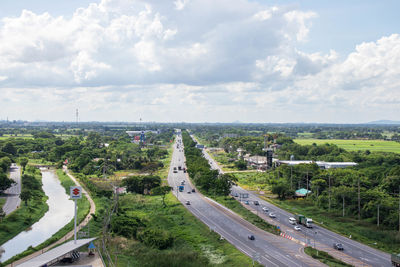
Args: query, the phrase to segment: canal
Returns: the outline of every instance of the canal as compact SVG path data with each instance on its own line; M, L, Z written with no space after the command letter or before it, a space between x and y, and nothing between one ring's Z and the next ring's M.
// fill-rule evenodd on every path
M42 173L42 181L44 193L48 196L47 202L49 209L41 219L37 222L28 230L20 233L12 239L1 245L5 252L1 255L0 262L4 262L14 256L24 251L30 246L34 247L42 243L48 239L73 219L74 213L74 202L70 200L54 171L44 170L43 168Z

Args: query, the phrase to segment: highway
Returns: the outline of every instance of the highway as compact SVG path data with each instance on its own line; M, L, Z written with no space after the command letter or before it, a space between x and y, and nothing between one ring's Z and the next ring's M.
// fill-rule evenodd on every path
M265 266L326 266L303 253L303 246L284 238L265 232L246 221L232 211L197 192L192 192L193 186L190 181L188 175L181 170L178 170L178 166L184 167L185 159L180 134L177 135L168 178L168 181L179 201L186 206L186 208L204 223L212 230L218 233L223 238L232 244L241 251ZM183 192L179 192L178 188L182 183L184 180L184 188ZM248 235L255 235L255 240L249 240ZM186 201L190 201L190 205L186 205ZM177 168L176 172L173 167Z
M17 209L21 202L21 200L19 196L21 192L21 172L20 168L16 165L12 165L10 169L10 178L14 180L15 184L4 192L7 196L7 200L3 206L3 210L5 213L7 215Z
M232 195L234 196L238 195L237 200L247 200L249 204L242 204L247 208L251 210L267 221L272 224L278 225L281 229L284 232L295 239L308 244L308 245L327 252L331 255L355 266L391 266L390 254L386 253L365 245L346 237L340 235L314 224L314 228L307 228L304 226L300 225L301 230L299 231L294 230L294 225L289 223L289 217L293 217L295 215L281 209L270 203L258 197L257 195L238 186L234 186L232 189ZM219 170L221 174L223 171L214 159L203 148L203 155L208 160L213 169ZM333 248L333 243L343 243L344 251L338 251ZM244 199L240 199L240 193L245 194L249 194L249 198ZM269 213L275 213L276 218L270 218ZM265 212L261 209L265 206L269 212ZM255 205L253 201L258 201L260 205ZM198 141L192 136L193 140Z

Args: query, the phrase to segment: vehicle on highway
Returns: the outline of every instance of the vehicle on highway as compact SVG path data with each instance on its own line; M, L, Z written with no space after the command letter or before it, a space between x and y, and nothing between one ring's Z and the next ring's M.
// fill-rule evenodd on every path
M184 186L182 185L178 187L179 191L179 192L183 192L184 188Z
M247 205L249 205L249 201L246 200L243 202Z
M276 218L276 214L272 212L270 214L269 212L269 217L274 218Z
M195 191L195 189L193 189L190 191L194 193Z
M270 210L266 207L264 207L261 209L265 212L268 212Z
M306 218L304 215L298 214L295 215L297 223L300 224L301 224L307 227L308 228L312 228L313 226L313 222L311 218Z
M190 205L190 201L188 199L186 202L186 205Z
M236 197L240 197L239 196L236 192L234 196Z
M177 170L177 167L174 167L173 170Z
M191 194L191 191L187 191L188 194Z
M343 245L340 243L334 243L333 246L334 249L340 250L344 250Z
M395 255L397 254L393 254L392 253L391 258L392 265L396 267L400 267L400 252L399 254Z
M289 223L293 225L297 224L296 223L296 219L294 217L290 217L289 219Z
M254 235L248 235L248 239L251 240L255 240L255 239Z
M294 230L298 231L302 231L301 230L300 226L296 225L295 227L294 225Z
M173 170L173 173L178 173L178 171L177 170Z
M182 180L181 183L181 185L184 185L185 184L185 180Z
M254 205L259 205L259 202L257 201L253 201Z

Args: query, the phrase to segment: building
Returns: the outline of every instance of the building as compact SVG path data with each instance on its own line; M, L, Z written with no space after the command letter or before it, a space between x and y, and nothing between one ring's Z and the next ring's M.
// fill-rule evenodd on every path
M283 160L279 160L278 159L277 164L286 164L290 166L293 166L301 164L311 164L315 163L316 164L322 169L340 168L344 168L357 166L357 163L353 162L326 162L322 161L302 160L291 160L287 161Z

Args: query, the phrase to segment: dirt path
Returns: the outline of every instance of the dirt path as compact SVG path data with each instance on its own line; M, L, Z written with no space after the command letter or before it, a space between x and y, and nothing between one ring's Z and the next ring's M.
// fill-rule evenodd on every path
M73 230L69 232L64 236L57 241L39 251L36 252L16 261L11 264L7 265L11 267L16 266L26 261L42 254L47 251L51 249L55 246L60 244L71 238L73 238L74 234L74 230ZM82 192L86 197L89 201L90 205L90 210L88 214L85 218L77 227L77 231L78 231L85 226L86 226L92 217L91 214L94 214L96 210L96 207L94 202L90 196L84 188L82 186ZM64 171L70 178L70 179L74 181L77 186L81 186L77 179L70 174L69 174L67 169L65 168L64 167Z

